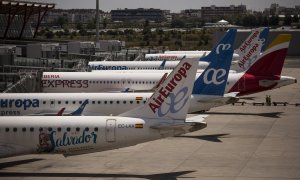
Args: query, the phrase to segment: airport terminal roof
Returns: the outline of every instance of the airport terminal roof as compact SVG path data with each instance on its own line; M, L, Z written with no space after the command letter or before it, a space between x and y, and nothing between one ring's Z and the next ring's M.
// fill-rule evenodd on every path
M31 14L35 14L46 10L53 9L55 6L55 4L51 3L30 2L28 1L18 1L4 0L0 0L0 14L12 14L10 13L19 14L23 14L27 11L31 11Z

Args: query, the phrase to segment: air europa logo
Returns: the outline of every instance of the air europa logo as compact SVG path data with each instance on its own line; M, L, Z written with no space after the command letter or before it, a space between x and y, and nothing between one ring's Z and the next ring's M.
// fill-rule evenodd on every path
M241 61L240 60L238 64L241 68L245 68L244 66L245 64L251 57L258 49L256 49L260 46L259 45L257 42L249 51L245 56L244 55Z
M216 54L220 54L220 50L225 51L223 50L227 50L231 48L231 44L219 44L216 49Z
M126 70L129 68L126 66L112 66L98 65L89 65L92 70Z
M157 109L159 109L164 102L167 97L171 94L178 84L180 82L184 80L187 76L187 72L192 66L192 65L188 63L184 63L180 69L175 74L165 87L160 88L158 97L154 97L152 102L151 100L149 104L149 106L153 112L154 113L156 113Z
M226 73L225 69L217 69L217 70L213 68L209 69L205 72L205 73L203 77L203 80L205 84L210 84L212 83L216 85L222 84L225 80L223 79L222 81L221 78L223 78L226 74Z
M39 107L39 100L37 99L0 99L0 107L3 108L23 108L25 110L29 108L34 108Z
M251 37L247 40L240 46L240 51L245 52L247 48L252 42L259 34L259 31L255 31Z

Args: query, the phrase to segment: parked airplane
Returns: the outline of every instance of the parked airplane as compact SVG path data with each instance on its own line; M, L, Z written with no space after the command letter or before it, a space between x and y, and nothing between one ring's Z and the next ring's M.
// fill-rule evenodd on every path
M0 157L4 157L36 153L44 153L51 154L55 153L64 154L65 156L96 152L136 145L136 144L185 133L199 130L206 127L206 123L203 121L206 116L199 116L186 119L187 112L198 63L195 59L184 59L179 64L155 93L151 97L146 103L134 109L117 116L91 116L87 117L79 116L34 116L12 117L0 117ZM173 96L178 99L176 109L170 109L169 98Z
M173 69L178 63L180 59L187 58L199 58L208 55L211 51L177 51L173 55L170 50L169 54L145 54L145 61L91 61L87 64L92 71L115 70L140 70L169 69ZM233 55L233 59L238 60L242 58L247 51L251 45L252 45L260 39L261 39L264 43L268 36L269 28L259 28L252 31L252 32L244 42L240 46L236 51L237 52ZM199 69L205 69L208 65L210 61L208 62L203 61L199 61Z
M122 91L128 88L132 90L145 91L152 89L162 77L166 70L160 71L151 71L139 73L137 71L130 72L124 71L116 71L92 73L88 72L44 72L42 82L43 92L53 92L57 93L62 92L93 92ZM234 92L238 92L238 95L245 95L263 91L273 89L298 82L295 78L286 76L281 76L281 73L288 48L291 37L291 35L280 35L276 38L275 38L266 51L253 61L252 58L245 59L241 65L242 69L243 65L250 64L250 67L245 66L245 72L229 73L228 81L226 87L226 93ZM200 72L196 74L198 78L201 74ZM250 49L249 54L253 53Z
M261 52L264 50L266 41L269 33L269 28L267 27L263 28L261 28L253 29L249 36L247 38L235 51L233 58L238 60L239 58L243 56L243 53L245 53L245 50L249 49L249 45L250 45L258 40L262 41L263 43L263 45L259 52ZM210 51L201 51L197 50L195 51L165 51L164 54L171 57L177 54L186 55L193 55L198 54L202 55L205 54L209 54ZM157 59L155 55L156 54L148 54L146 59L151 60L151 58Z
M18 115L37 114L42 115L55 114L60 109L66 107L68 111L72 110L85 99L86 103L90 102L88 106L85 108L84 115L116 115L125 112L138 106L143 103L145 104L152 94L151 92L145 93L136 93L128 92L126 93L31 93L23 94L8 93L0 95L1 115ZM228 94L224 95L225 88L229 72L233 51L232 49L236 31L234 31L227 35L222 44L226 44L229 49L224 50L220 49L220 53L215 50L211 52L213 60L205 70L198 78L195 83L191 99L189 113L207 110L214 107L234 102L236 101L235 94ZM178 100L175 99L175 96L170 96L170 103L176 106ZM218 75L217 79L213 78ZM159 86L163 83L164 82L160 82Z

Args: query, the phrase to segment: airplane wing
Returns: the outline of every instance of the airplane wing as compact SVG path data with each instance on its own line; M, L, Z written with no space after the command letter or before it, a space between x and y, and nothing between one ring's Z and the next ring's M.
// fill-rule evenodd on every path
M207 115L198 115L186 119L185 123L180 124L176 123L175 124L163 123L156 125L150 127L150 128L158 130L164 130L177 129L182 130L190 128L192 126L198 126L195 128L201 129L205 128L207 125L205 121L204 123L205 118L209 116Z

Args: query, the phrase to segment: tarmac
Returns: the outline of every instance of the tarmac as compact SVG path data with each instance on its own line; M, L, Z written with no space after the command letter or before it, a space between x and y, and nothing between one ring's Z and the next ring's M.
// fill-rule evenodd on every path
M283 180L300 179L300 106L294 105L300 102L300 83L244 97L239 101L247 101L246 105L229 105L212 109L206 113L210 115L206 121L208 125L205 129L178 137L173 137L149 142L126 148L77 156L65 157L61 155L29 155L0 159L0 179L82 179L161 179L172 179L237 180L247 180L251 179L266 180ZM286 61L282 74L295 77L300 80L300 58ZM272 102L289 102L288 106L253 106L252 102L265 102L265 95L271 95Z

